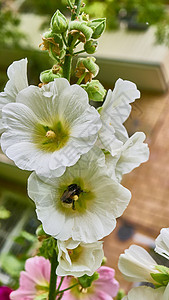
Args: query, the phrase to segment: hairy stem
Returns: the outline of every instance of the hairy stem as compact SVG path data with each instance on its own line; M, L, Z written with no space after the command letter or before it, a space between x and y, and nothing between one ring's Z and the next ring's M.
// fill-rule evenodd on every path
M75 20L78 15L79 15L81 4L81 0L75 0L74 6L76 7L73 13L72 14L71 20Z

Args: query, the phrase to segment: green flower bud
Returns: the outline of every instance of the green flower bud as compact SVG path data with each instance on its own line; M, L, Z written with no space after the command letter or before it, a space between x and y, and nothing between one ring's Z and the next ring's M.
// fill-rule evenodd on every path
M102 266L106 264L107 262L107 258L104 256L102 260L101 266L102 264Z
M84 49L88 54L92 54L96 51L98 44L98 42L93 40L91 40L87 41L84 45Z
M95 63L96 59L93 57L88 57L83 59L83 64L88 71L93 74L93 77L97 76L97 75L99 71L99 66Z
M124 291L125 290L120 289L118 292L117 297L116 295L116 300L122 300L125 296L126 295Z
M92 38L94 39L98 39L102 34L104 31L106 27L106 19L104 18L100 18L98 19L92 20L88 25L92 28L93 32Z
M45 236L46 234L43 229L42 225L39 225L36 230L36 233L37 237L41 236Z
M53 32L58 34L62 33L66 31L68 27L68 23L67 20L63 14L62 14L58 9L53 16L51 20L50 26Z
M81 87L83 87L88 94L90 100L97 101L103 101L104 97L106 93L106 91L102 85L98 80L91 80L93 81L89 82L85 85L81 85Z
M48 70L44 70L46 71L41 72L40 77L40 81L44 83L47 83L52 81L56 78L60 78L61 76L61 74L59 73L54 74L52 69Z
M92 276L84 275L83 276L78 278L79 284L80 282L81 287L85 289L91 286L93 281L97 280L99 277L99 275L96 271Z
M71 21L69 24L69 29L70 31L75 30L80 31L78 32L82 32L86 39L87 40L89 40L91 37L93 33L93 31L90 27L86 25L86 22L75 21Z

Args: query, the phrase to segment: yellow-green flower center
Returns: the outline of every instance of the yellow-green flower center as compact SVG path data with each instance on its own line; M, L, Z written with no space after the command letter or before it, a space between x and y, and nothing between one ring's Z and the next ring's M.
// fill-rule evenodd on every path
M76 248L74 249L67 249L67 250L72 262L74 262L78 261L79 258L82 253L83 249L80 245Z
M33 137L33 142L35 143L37 148L43 151L49 152L53 152L58 150L64 147L68 141L70 134L70 130L68 125L64 120L60 121L57 117L54 121L52 120L50 124L46 124L42 122L35 125Z

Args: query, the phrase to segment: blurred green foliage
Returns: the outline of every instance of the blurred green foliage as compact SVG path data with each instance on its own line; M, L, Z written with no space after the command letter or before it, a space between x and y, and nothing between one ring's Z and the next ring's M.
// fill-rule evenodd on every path
M23 33L19 31L18 27L20 23L20 20L18 14L15 14L17 13L13 11L6 1L2 0L0 0L0 47L4 46L9 48L13 47L17 48L21 46L20 45L21 40L25 39L26 37Z

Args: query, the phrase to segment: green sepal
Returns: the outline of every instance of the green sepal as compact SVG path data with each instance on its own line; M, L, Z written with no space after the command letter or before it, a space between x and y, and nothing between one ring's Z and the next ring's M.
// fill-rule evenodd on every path
M87 26L86 22L75 21L71 21L69 24L69 28L70 32L72 30L78 30L78 31L83 33L87 41L88 40L91 38L91 37L93 33L93 30L88 26Z
M61 73L54 74L51 68L50 70L46 70L42 72L41 71L40 77L40 81L44 83L48 83L49 82L54 81L55 78L59 78L63 76L62 75Z
M38 255L41 256L42 256L47 259L51 260L51 259L53 255L53 251L55 250L56 246L56 240L52 237L50 237L44 240L43 241L41 247L39 249Z
M51 20L51 21L50 25L53 32L59 34L60 34L66 31L68 27L68 23L66 18L58 9L53 16Z
M166 286L168 284L169 280L169 274L155 273L150 273L151 276L155 281L163 286Z
M101 83L97 80L92 80L92 81L87 83L86 85L84 84L81 85L82 88L85 89L85 90L88 94L90 100L97 101L103 101L104 97L106 93L106 91Z
M161 265L158 265L154 267L161 273L166 274L168 274L169 276L169 268L165 266Z
M95 19L90 22L89 23L88 25L92 28L93 32L92 38L94 39L98 39L102 34L104 31L106 27L106 19L104 18L97 18L99 19Z
M87 288L91 286L93 281L98 280L99 278L99 274L100 273L96 272L91 276L86 275L86 274L81 277L78 278L78 280L80 284L82 287L83 288Z
M43 231L43 227L42 224L38 226L36 230L36 233L37 237L42 236L46 236L46 234L44 230ZM43 126L46 127L48 128L48 126ZM45 130L47 131L50 129Z
M123 289L120 289L118 292L117 297L116 295L116 300L120 300L123 299L123 296L124 298L126 294L125 293Z
M88 40L84 45L84 51L85 49L86 53L91 54L95 53L97 49L98 43L97 41L93 40Z

